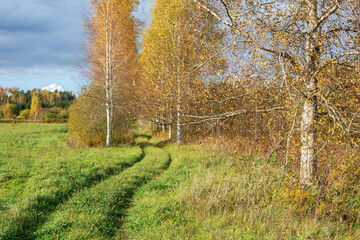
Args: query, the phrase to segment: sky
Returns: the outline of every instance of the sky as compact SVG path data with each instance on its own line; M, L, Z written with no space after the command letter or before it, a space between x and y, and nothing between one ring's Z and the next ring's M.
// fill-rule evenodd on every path
M78 92L81 87L81 81L79 81L79 71L75 64L81 59L82 49L82 45L85 41L86 37L83 31L83 16L88 10L88 0L1 0L0 15L0 86L5 87L18 87L25 90L36 88L54 89ZM150 16L149 10L151 5L151 0L140 0L140 4L135 15L139 19L148 23Z

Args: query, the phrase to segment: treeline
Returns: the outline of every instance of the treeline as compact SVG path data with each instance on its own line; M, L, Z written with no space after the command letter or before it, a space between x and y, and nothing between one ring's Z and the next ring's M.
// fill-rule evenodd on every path
M132 141L129 132L131 124L138 120L167 135L170 141L185 142L199 142L215 145L231 153L251 156L255 159L251 165L268 164L273 158L298 177L302 185L308 186L319 183L330 185L343 180L347 185L360 180L359 169L360 118L359 61L360 46L359 29L359 1L262 1L156 0L152 9L152 20L148 29L139 32L139 23L132 15L137 1L113 0L90 1L93 15L85 24L88 33L87 60L88 71L85 76L90 80L88 85L70 111L70 134L74 142L87 145L110 145L117 142ZM141 53L136 52L136 35L142 34Z
M37 120L61 120L65 121L68 117L68 109L75 99L75 95L71 92L65 91L58 91L56 90L53 92L46 90L35 89L26 91L21 90L17 87L7 88L0 87L0 118L5 119L15 119L22 120L26 119Z

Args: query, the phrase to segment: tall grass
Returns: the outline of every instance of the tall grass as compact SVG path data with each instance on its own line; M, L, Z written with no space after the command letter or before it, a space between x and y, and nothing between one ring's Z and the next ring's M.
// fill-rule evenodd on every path
M27 124L0 124L1 137L0 146L0 239L360 239L360 184L354 181L352 185L339 183L326 186L324 183L304 189L299 183L296 176L273 161L261 168L262 162L254 168L251 159L243 158L239 159L227 154L197 146L178 145L153 139L149 140L150 136L148 132L138 133L135 147L109 148L82 148L72 149L67 146L67 125Z
M116 239L359 239L360 233L360 225L358 220L344 219L342 214L359 211L359 207L354 203L346 205L348 209L341 214L331 214L323 209L324 213L320 213L320 206L325 201L323 196L318 197L319 188L302 189L295 177L283 170L282 166L271 163L262 169L250 167L247 159L234 160L228 155L198 147L184 146L168 146L167 150L171 153L172 163L169 169L160 177L143 187L135 194L133 205L129 210L124 226L117 234ZM334 196L334 202L343 198L344 192L340 192L338 196ZM358 186L354 186L352 197L356 199Z

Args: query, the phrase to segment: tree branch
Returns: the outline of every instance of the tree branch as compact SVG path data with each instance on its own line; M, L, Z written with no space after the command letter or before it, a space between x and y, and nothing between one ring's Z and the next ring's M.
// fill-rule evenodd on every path
M234 26L231 22L228 22L226 21L215 12L213 11L209 8L203 4L201 3L197 0L193 0L193 1L207 11L211 14L217 19L224 24L230 27L231 28L235 27Z
M244 38L261 50L280 56L281 56L290 61L292 65L296 66L297 65L296 61L289 53L285 52L283 52L272 49L262 46L257 43L251 38L249 34L245 34L247 35L243 35ZM231 22L226 21L218 14L197 0L191 0L197 4L212 15L222 23L229 27L235 31L242 35L242 33L238 28L237 29L235 24L232 20L231 16L229 16ZM229 13L227 5L221 0L223 4L224 5L228 15L229 15Z
M342 54L341 54L334 58L330 59L325 63L323 65L319 66L318 70L315 72L314 72L313 76L317 76L323 69L329 66L340 59L346 56L349 56L360 55L360 52L346 52Z
M219 120L235 116L243 114L254 113L267 113L275 111L285 110L285 108L281 107L274 107L276 108L267 109L249 110L239 110L231 112L228 112L220 114L205 116L183 115L185 117L197 119L202 119L207 121L214 120Z
M334 6L328 9L324 15L320 17L315 25L310 31L309 35L313 34L327 19L339 9L341 1L336 0L336 2Z

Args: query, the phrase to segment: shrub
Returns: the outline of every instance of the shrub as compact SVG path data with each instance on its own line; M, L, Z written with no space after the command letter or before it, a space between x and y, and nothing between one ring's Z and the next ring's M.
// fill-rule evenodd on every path
M13 119L17 116L11 112L7 112L5 116L6 119Z
M45 119L56 119L57 118L57 114L54 113L50 111L49 111L45 113Z
M15 104L6 104L4 108L3 109L3 113L6 118L9 118L6 116L13 116L10 118L12 118L17 115L17 108Z
M25 109L23 110L22 110L17 118L22 119L28 119L30 116L30 109Z
M68 110L64 109L62 109L58 116L58 118L65 119L67 119L69 117L69 113Z
M52 107L49 111L56 114L60 114L63 110L62 108L56 107Z
M3 107L0 107L0 118L4 118Z
M88 96L100 96L99 91L90 88L82 93L82 94L69 109L69 118L68 122L69 130L70 140L74 145L83 146L105 145L106 137L106 115L105 102L98 99L102 99ZM112 143L116 143L133 142L129 132L131 123L126 114L122 113L118 108L114 108L112 120Z

